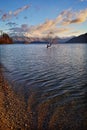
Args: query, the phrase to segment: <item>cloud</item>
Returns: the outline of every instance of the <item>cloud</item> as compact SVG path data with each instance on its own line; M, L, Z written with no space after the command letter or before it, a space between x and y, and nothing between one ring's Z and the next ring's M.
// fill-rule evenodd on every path
M66 14L68 15L65 15L65 17L62 22L62 26L63 25L76 24L85 22L87 19L87 9L83 10L78 11L80 12L73 12L71 11Z
M74 20L70 21L70 24L75 23L80 23L84 22L84 19L78 18L76 19L72 19Z
M9 30L13 33L17 32L15 33L19 35L21 34L29 37L46 37L51 31L53 34L53 36L58 36L71 32L69 31L74 31L72 30L74 29L67 25L76 24L77 24L85 22L87 19L87 9L81 10L77 12L74 12L70 9L66 10L65 10L60 13L55 19L46 19L45 22L42 23L38 25L33 26L29 26L26 24L22 24L20 27L12 28Z
M2 12L4 11L0 10L0 14L2 14Z
M24 19L27 19L29 17L25 16L24 15Z
M14 33L20 33L21 32L22 34L23 31L21 27L16 27L9 29L12 33L16 32Z
M18 25L14 22L10 22L6 23L6 25L12 27L12 26L16 26Z
M18 10L12 11L7 12L9 13L4 13L1 18L2 21L5 21L10 19L11 18L16 16L23 11L29 8L31 6L28 5L26 5L22 7L17 9Z
M80 0L80 2L84 2L86 0Z
M4 16L0 17L2 18L0 19L4 21L11 18L13 16L11 15L8 13L9 14L6 13L2 15Z
M13 12L14 16L16 16L21 12L29 8L31 6L28 5L23 6L22 8L20 8Z
M43 23L36 26L33 26L33 28L28 30L29 31L25 33L26 36L30 36L39 37L37 36L42 37L46 36L51 32L53 32L53 36L57 36L56 35L70 31L70 28L68 27L62 27L61 23L62 23L65 17L70 18L68 19L72 18L72 15L69 8L68 10L62 11L55 19L51 20L48 19Z
M27 32L29 28L27 24L22 24L21 27L24 32Z
M87 1L87 0L80 0L78 1L83 2Z
M19 27L13 27L8 30L10 30L10 34L14 35L12 34L16 35L14 34L19 35L20 35L20 36L25 34L25 32L28 32L30 27L26 24L23 24Z

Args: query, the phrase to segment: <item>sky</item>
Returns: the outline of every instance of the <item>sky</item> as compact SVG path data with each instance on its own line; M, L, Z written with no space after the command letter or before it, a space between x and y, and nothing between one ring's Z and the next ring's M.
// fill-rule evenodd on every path
M18 36L37 37L45 37L49 35L50 34L54 37L64 37L77 36L79 35L87 32L87 0L5 0L0 0L0 31L7 33L12 36L16 35Z

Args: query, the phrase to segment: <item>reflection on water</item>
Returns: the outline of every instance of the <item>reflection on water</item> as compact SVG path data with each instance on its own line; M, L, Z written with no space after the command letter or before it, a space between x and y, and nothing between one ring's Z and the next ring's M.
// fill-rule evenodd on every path
M77 128L81 129L81 125L85 130L86 126L87 116L86 108L87 104L86 98L87 90L87 45L85 44L78 44L74 45L70 44L54 45L50 48L46 49L46 45L36 45L32 44L30 45L8 45L0 46L1 52L1 63L3 64L5 73L9 81L12 85L12 87L17 94L24 97L27 106L27 110L30 111L34 112L35 115L33 116L34 120L32 125L36 128L47 129L63 129L67 130L68 129L72 130Z

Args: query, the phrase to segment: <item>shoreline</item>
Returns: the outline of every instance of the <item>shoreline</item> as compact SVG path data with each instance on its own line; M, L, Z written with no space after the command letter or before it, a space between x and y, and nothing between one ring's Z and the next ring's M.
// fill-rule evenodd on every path
M28 113L26 111L26 106L23 100L19 97L15 93L11 88L9 83L8 82L5 78L3 74L1 64L0 67L0 130L23 130L27 129L25 130L29 129L30 126L26 124L29 124Z
M0 130L67 130L65 129L72 130L78 130L76 129L82 130L86 130L87 126L87 113L86 108L82 110L76 110L75 105L76 107L76 101L73 101L69 103L63 105L54 109L53 103L55 103L52 101L48 101L43 103L41 102L40 104L36 104L36 96L34 93L30 95L30 96L27 103L28 103L27 106L25 100L14 92L12 89L12 88L4 76L2 69L4 69L3 68L0 64ZM34 107L35 105L35 109Z

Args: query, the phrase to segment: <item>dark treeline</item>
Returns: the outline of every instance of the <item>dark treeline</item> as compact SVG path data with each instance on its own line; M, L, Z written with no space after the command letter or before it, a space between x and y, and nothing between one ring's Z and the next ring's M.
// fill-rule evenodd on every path
M0 44L9 44L13 43L12 37L11 39L8 34L4 33L0 36Z

